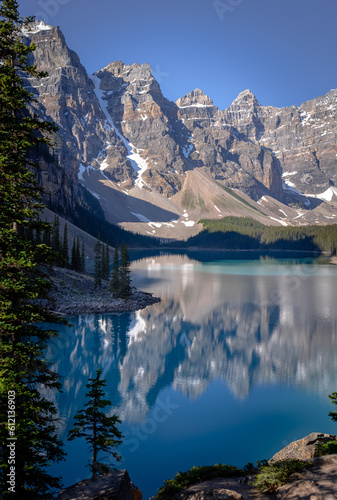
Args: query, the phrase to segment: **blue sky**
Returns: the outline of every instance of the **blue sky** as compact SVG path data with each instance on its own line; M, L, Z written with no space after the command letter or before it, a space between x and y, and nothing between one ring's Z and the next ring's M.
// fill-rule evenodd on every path
M115 60L121 60L127 64L147 62L151 65L154 75L158 79L165 97L174 101L196 88L200 88L213 99L215 105L222 109L230 105L240 92L250 88L262 105L287 106L296 105L325 93L332 88L337 88L337 28L337 0L234 0L19 0L21 16L35 15L51 25L60 26L70 47L75 50L89 73L93 73Z

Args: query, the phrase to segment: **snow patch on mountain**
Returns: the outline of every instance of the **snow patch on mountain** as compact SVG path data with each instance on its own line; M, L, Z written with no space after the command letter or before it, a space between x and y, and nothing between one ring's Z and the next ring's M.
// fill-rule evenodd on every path
M149 223L151 222L150 219L149 219L143 215L138 213L135 213L131 212L131 214L138 218L138 220L142 222Z
M31 23L29 28L24 28L22 29L22 33L25 35L35 34L41 31L44 31L53 29L53 27L47 24L40 20L36 20L32 24Z
M80 181L84 181L85 180L83 176L84 173L87 173L87 169L90 170L95 170L91 165L87 166L80 164L79 167L78 178Z
M177 106L181 109L186 108L209 108L209 107L213 108L215 106L213 105L209 105L198 103L193 103L193 104L181 106L179 105Z
M148 167L147 160L142 158L139 153L141 151L133 146L119 131L112 120L108 111L107 106L106 92L100 89L100 80L98 76L94 74L95 75L89 75L89 77L92 81L94 83L96 95L100 103L102 110L106 116L107 124L113 129L116 134L121 140L127 149L128 153L127 157L130 161L132 166L137 174L135 181L135 185L141 188L145 185L148 186L142 178L143 173L147 170Z
M305 196L317 198L327 201L332 201L333 196L337 196L337 188L330 186L325 192L318 194L308 194Z
M277 219L273 217L269 216L269 218L280 223L284 226L288 226L288 224L282 219Z

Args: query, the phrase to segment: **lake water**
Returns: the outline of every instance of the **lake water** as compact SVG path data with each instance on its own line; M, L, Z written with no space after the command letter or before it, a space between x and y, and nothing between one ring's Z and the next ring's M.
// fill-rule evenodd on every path
M288 443L312 432L337 433L337 425L329 420L328 412L334 410L327 395L337 390L337 266L319 265L312 259L271 259L249 260L242 254L240 260L217 260L218 254L199 255L150 256L132 263L134 285L161 297L161 302L136 313L115 315L84 315L70 318L72 328L59 327L60 337L49 345L48 358L54 361L56 369L63 377L63 393L53 396L61 417L60 436L64 440L72 425L74 413L83 407L87 381L100 366L107 381L106 393L123 422L121 429L126 438L119 450L124 459L118 468L127 468L133 482L143 491L145 500L154 495L164 480L195 465L226 463L238 466L269 458ZM89 476L87 465L89 457L85 442L78 439L67 444L67 462L52 466L52 472L63 477L65 487Z

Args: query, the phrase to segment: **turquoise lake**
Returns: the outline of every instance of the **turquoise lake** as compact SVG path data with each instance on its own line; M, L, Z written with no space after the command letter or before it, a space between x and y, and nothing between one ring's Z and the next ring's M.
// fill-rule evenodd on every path
M133 482L143 491L145 500L154 495L164 480L195 465L226 463L238 466L269 458L287 444L312 432L337 433L336 423L330 421L328 412L334 410L327 395L337 390L337 266L321 264L313 259L278 259L265 257L255 260L242 254L240 260L226 260L220 255L210 253L201 257L197 254L148 256L132 262L133 285L162 298L161 302L136 313L73 316L68 318L73 327L59 327L60 337L49 345L47 356L63 379L63 393L52 396L61 417L60 436L64 440L73 423L73 415L83 407L87 382L100 366L107 383L106 392L113 405L112 412L118 414L123 422L121 429L125 437L119 451L124 460L116 468L127 468ZM64 485L68 486L89 476L88 462L90 454L84 441L76 440L66 444L67 461L52 466L52 472L63 477Z

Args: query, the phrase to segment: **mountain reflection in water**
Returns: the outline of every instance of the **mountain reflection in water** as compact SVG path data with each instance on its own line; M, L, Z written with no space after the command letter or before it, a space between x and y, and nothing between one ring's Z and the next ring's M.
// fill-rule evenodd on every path
M50 344L47 355L55 364L56 369L63 377L63 394L53 395L63 421L60 430L62 439L71 426L73 414L83 406L87 380L101 367L107 383L107 394L113 405L112 412L116 412L127 426L142 425L164 392L169 390L192 402L201 399L212 385L223 383L238 402L244 402L255 388L284 386L300 389L323 401L328 399L327 395L336 390L337 360L337 267L268 260L260 261L235 261L205 263L182 256L149 257L132 263L133 284L162 298L161 302L132 314L83 316L71 317L72 328L60 327L60 338ZM169 477L170 472L163 471L163 477ZM185 469L194 464L187 460ZM126 468L133 468L126 459ZM185 425L182 416L179 425Z

